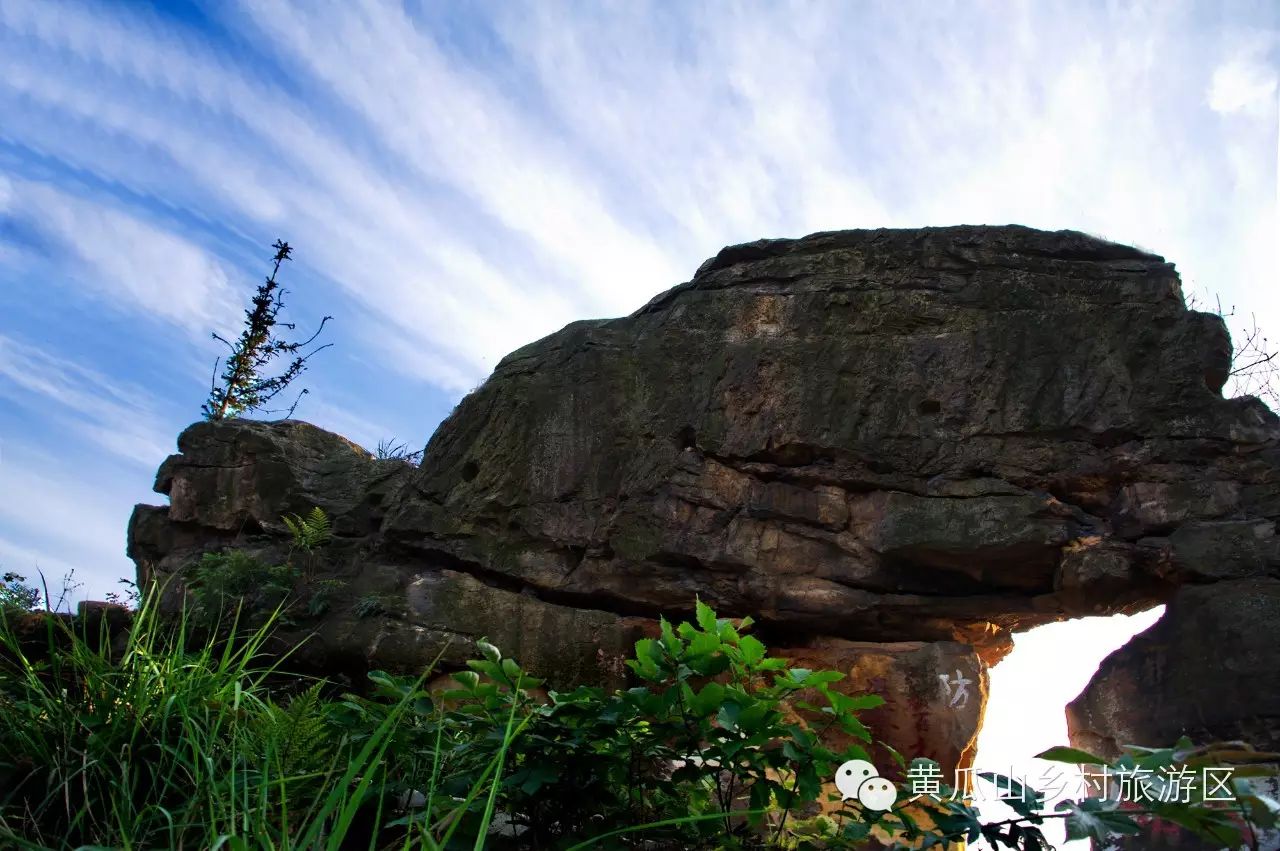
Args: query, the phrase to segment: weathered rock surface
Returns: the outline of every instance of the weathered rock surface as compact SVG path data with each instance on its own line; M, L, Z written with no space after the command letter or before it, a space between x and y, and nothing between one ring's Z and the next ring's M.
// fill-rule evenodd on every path
M1108 657L1083 693L1067 706L1068 724L1072 743L1103 757L1118 756L1123 745L1167 746L1185 734L1195 742L1244 741L1261 750L1280 751L1280 661L1275 632L1280 620L1280 578L1262 577L1187 586L1178 591L1159 621Z
M1085 689L1066 709L1071 744L1111 760L1127 745L1165 747L1186 735L1195 743L1243 742L1260 751L1280 751L1280 657L1274 633L1280 618L1280 578L1260 577L1181 587L1158 622L1108 657ZM1117 850L1209 851L1218 847L1170 825L1143 837L1116 843ZM1256 848L1280 848L1280 830L1260 832ZM1274 797L1278 785L1272 777L1259 790ZM1223 553L1232 562L1233 549Z
M949 783L956 768L972 766L976 750L976 731L980 728L988 692L987 668L971 646L953 642L857 642L841 639L819 638L802 647L780 647L773 651L796 666L816 670L835 670L845 675L852 693L874 693L886 699L883 706L859 714L862 721L874 732L875 740L869 747L851 736L829 732L826 737L831 745L864 744L882 774L903 782L907 779L881 741L908 757L927 756L939 762ZM824 724L817 715L807 714L820 730ZM820 704L818 697L802 694L801 698Z
M1019 227L959 227L915 230L846 231L727 247L683 283L624 319L577 322L508 356L436 431L418 468L377 460L338 437L297 422L200 424L188 430L156 481L170 508L139 507L131 525L130 550L143 577L173 573L202 551L238 542L268 552L283 547L278 515L320 505L335 518L334 572L350 584L342 603L322 619L313 651L325 663L420 665L440 651L463 653L471 637L502 635L533 669L566 680L610 676L611 661L659 613L684 614L698 596L723 614L756 616L772 645L804 648L818 642L919 643L919 651L884 650L886 688L904 690L914 714L897 746L968 748L981 713L967 716L965 731L940 732L953 718L931 702L943 674L964 656L978 676L1010 647L1010 631L1072 616L1137 610L1168 599L1181 584L1275 575L1280 564L1274 525L1280 506L1278 419L1255 398L1223 399L1231 346L1220 318L1186 309L1174 268L1159 257L1071 232L1047 233ZM353 602L371 593L391 598L393 613L360 619ZM877 676L849 650L850 689L870 689Z
M1178 574L1219 569L1204 553L1203 530L1246 543L1248 570L1277 563L1267 515L1275 507L1276 418L1254 399L1222 400L1230 346L1219 318L1185 310L1174 269L1157 257L1074 234L1011 228L951 228L919 231L854 231L726 248L694 277L625 319L576 323L505 358L485 384L462 402L429 443L423 465L389 515L382 533L395 547L451 559L540 592L628 611L656 611L699 596L726 612L750 612L773 624L860 640L959 639L996 648L1003 631L1073 615L1137 608L1165 598Z

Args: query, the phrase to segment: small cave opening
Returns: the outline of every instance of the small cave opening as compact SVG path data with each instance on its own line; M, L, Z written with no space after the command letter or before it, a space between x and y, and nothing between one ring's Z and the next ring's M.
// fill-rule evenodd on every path
M989 671L988 697L974 760L974 777L980 772L994 772L1015 778L1046 794L1050 810L1060 798L1080 795L1066 766L1033 758L1052 746L1069 745L1064 707L1082 692L1105 658L1156 622L1165 611L1162 605L1136 614L1081 618L1040 626L1015 635L1014 649ZM995 787L983 780L973 781L984 820L999 820L1016 817L1015 811L998 799ZM1061 819L1048 819L1043 827L1046 838L1061 851L1090 851L1088 840L1066 841ZM987 849L986 840L979 840L974 849Z

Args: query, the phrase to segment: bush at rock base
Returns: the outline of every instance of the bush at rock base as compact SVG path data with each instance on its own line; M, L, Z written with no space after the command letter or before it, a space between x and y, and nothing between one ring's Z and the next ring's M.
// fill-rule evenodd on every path
M628 664L638 685L610 692L595 688L543 692L541 682L488 643L446 689L428 685L429 671L414 679L373 672L369 695L334 694L326 683L289 679L261 651L272 622L229 641L190 642L184 625L156 617L153 592L147 596L119 655L68 635L42 661L25 655L6 624L0 627L0 845L21 848L458 848L463 847L850 848L872 841L914 848L943 847L980 836L1002 845L1031 851L1045 847L1039 828L1046 818L1066 818L1072 836L1134 833L1143 815L1169 820L1219 841L1240 844L1247 835L1240 815L1261 826L1274 825L1274 807L1240 779L1238 813L1205 803L1165 804L1139 811L1119 801L1085 798L1054 814L1038 813L1043 798L1029 789L1014 803L1019 819L987 825L968 802L925 798L881 812L839 798L829 782L843 760L866 757L857 744L837 754L820 745L821 732L784 711L801 691L820 696L806 710L865 743L873 739L856 714L879 703L874 696L850 697L829 689L841 674L790 667L749 634L750 622L724 620L700 603L693 623L662 623L660 637L640 641ZM1147 768L1213 758L1180 744L1178 749L1131 754L1120 761ZM1098 758L1062 748L1045 756L1068 762Z
M34 609L40 605L42 595L39 589L34 586L26 584L25 577L11 572L6 572L0 579L0 610L14 612L25 612Z

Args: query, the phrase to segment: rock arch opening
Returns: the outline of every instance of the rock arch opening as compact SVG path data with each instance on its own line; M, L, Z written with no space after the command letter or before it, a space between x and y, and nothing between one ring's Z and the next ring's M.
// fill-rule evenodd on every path
M1037 627L1015 635L1013 651L990 669L985 715L979 732L974 768L978 771L994 771L1025 780L1030 786L1050 794L1067 781L1062 766L1032 758L1052 746L1069 744L1065 707L1085 690L1105 659L1155 623L1166 611L1163 605L1135 614L1080 618ZM1062 826L1051 821L1045 826L1048 839L1064 851L1088 848L1088 842L1065 844ZM996 800L983 801L983 811L999 817L1013 817L1015 811ZM979 780L975 791L987 798L994 798L994 789ZM1058 796L1076 793L1071 787L1061 789Z

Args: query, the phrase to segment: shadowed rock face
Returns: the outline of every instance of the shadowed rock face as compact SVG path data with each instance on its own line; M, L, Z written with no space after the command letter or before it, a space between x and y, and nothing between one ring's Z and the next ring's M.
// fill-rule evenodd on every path
M1243 742L1261 751L1280 752L1280 655L1275 632L1280 620L1280 580L1270 575L1182 586L1159 621L1106 658L1084 691L1067 706L1068 731L1072 745L1112 760L1128 745L1166 747L1185 735L1197 743ZM1121 851L1210 851L1218 847L1179 829L1170 829L1115 845ZM1280 830L1260 831L1257 848L1280 848ZM1280 782L1262 778L1260 791L1273 797L1280 791ZM1224 559L1234 573L1240 566L1229 549Z
M846 666L850 642L922 642L945 650L888 654L913 671L930 657L982 667L1008 651L1010 631L1076 615L1132 611L1166 600L1179 585L1273 573L1280 561L1273 526L1280 509L1276 418L1256 399L1220 397L1230 366L1230 341L1219 317L1186 310L1174 268L1159 257L1071 232L1046 233L1018 226L836 232L728 247L681 284L624 319L577 322L508 356L436 431L419 468L376 461L344 441L298 422L193 425L161 472L157 489L172 495L170 509L138 508L131 529L131 551L143 574L173 572L200 550L233 542L280 547L278 514L320 504L337 518L336 570L351 581L353 597L372 587L405 600L400 617L358 620L336 609L320 626L325 652L412 665L434 657L444 638L504 634L526 647L529 666L563 680L613 676L615 656L660 613L688 613L696 595L730 616L752 614L775 643ZM882 677L901 711L942 730L954 713L932 693L935 677ZM948 739L954 761L971 744L979 713Z
M1197 742L1245 741L1262 750L1280 750L1280 661L1275 632L1280 620L1280 580L1268 576L1206 585L1188 585L1178 592L1159 621L1106 659L1085 691L1066 708L1072 743L1100 756L1117 757L1123 744L1169 745L1185 734Z

